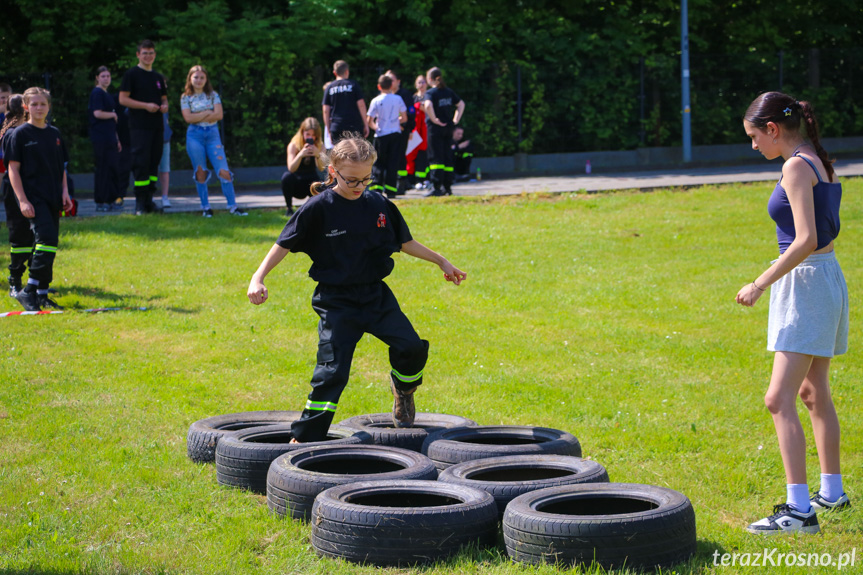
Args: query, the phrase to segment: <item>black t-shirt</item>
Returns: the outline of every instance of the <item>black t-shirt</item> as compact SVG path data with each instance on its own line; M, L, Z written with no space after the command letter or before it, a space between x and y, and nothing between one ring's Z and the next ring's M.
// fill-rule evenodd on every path
M413 105L414 103L414 97L413 93L406 89L402 88L395 94L401 97L407 110L407 122L403 126L404 128L402 133L409 134L415 128L415 121L416 111Z
M293 252L305 252L313 262L308 274L317 282L332 285L345 285L373 283L381 280L390 274L394 266L391 254L400 250L402 245L412 239L409 229L396 206L384 196L376 192L365 191L356 201L344 198L331 188L327 188L320 194L309 199L289 220L276 243L280 246Z
M344 131L362 131L365 124L357 105L358 101L363 99L362 91L358 83L349 79L340 79L331 83L324 94L322 105L327 105L331 107L330 114L330 133Z
M128 92L131 99L147 103L154 103L161 106L163 96L167 96L167 88L165 78L157 72L145 70L136 65L124 74L120 88L120 92ZM142 109L129 109L130 129L143 129L162 130L163 121L161 112L152 113Z
M105 142L116 143L117 139L117 122L112 119L97 119L93 113L94 111L113 112L116 110L114 98L104 90L96 86L91 93L88 108L88 113L90 132L90 137L93 142Z
M58 209L62 204L62 180L68 157L66 149L59 130L52 126L41 128L28 124L23 124L14 131L6 144L8 153L6 163L14 161L20 162L20 173L25 195L31 203L40 200Z
M461 101L460 97L450 88L444 88L436 87L428 90L425 95L424 100L432 102L436 118L446 124L451 124L457 108L457 104ZM428 126L438 126L427 116L426 121Z

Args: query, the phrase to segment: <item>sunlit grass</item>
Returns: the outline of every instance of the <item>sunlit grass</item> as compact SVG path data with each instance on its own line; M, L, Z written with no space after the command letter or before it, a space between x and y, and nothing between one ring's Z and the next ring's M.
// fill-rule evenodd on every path
M692 499L698 522L699 555L676 571L735 573L740 569L713 567L713 552L757 552L776 545L781 552L842 553L858 547L863 523L857 511L822 519L823 536L762 540L741 531L784 497L784 477L771 421L762 401L773 357L765 349L767 298L751 310L734 304L734 295L776 257L775 234L766 213L767 184L632 193L412 201L399 204L417 240L444 254L470 275L461 287L452 287L433 265L399 254L389 283L420 334L431 342L426 382L417 395L419 409L465 416L484 424L541 425L570 431L580 439L585 454L606 466L612 481L650 483L678 489ZM68 314L0 319L0 573L483 573L556 573L554 566L535 570L509 562L502 550L470 550L452 561L421 569L383 570L316 558L308 542L310 526L271 516L261 496L218 487L213 466L197 466L186 460L185 434L191 422L212 415L259 409L300 409L305 400L318 341L305 255L290 255L269 277L270 302L252 307L245 296L248 280L285 223L280 211L255 211L247 218L181 216L63 219L54 283ZM855 500L862 461L860 329L852 317L851 352L833 362L832 387L843 428L843 463L848 493ZM339 403L338 419L390 409L386 347L369 336L357 346L350 383ZM852 315L856 317L862 280L861 180L845 181L842 232L836 247L850 289ZM147 307L148 311L82 313L93 307ZM810 486L818 485L817 457L809 441ZM0 311L17 310L15 300L1 299Z

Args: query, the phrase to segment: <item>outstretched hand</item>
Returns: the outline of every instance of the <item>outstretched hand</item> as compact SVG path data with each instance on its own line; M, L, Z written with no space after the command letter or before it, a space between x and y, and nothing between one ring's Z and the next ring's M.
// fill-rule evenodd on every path
M460 285L461 282L465 280L467 276L466 272L464 272L455 267L447 261L440 266L444 274L445 280L451 282L455 285Z

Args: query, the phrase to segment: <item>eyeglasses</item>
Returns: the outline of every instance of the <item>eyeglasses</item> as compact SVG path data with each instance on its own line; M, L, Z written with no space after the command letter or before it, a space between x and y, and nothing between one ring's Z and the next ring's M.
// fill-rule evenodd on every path
M336 168L335 172L343 179L345 183L349 188L366 187L372 183L373 179L371 175L366 177L361 180L349 180L342 175Z

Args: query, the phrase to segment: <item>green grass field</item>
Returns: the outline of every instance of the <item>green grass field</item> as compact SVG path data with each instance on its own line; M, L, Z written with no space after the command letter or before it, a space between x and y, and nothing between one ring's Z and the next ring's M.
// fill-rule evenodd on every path
M612 481L656 484L679 490L691 498L698 522L698 554L667 573L832 572L837 568L778 568L714 567L714 553L755 553L777 548L779 553L857 553L854 571L863 572L863 516L857 507L840 515L822 517L822 535L760 539L742 530L785 498L785 482L772 423L763 401L773 355L766 350L767 297L750 310L733 302L739 288L757 276L777 254L774 229L766 213L769 183L636 193L410 201L399 204L417 240L442 253L470 275L461 287L453 287L433 265L399 254L389 283L420 334L432 343L424 387L416 394L419 410L463 415L484 424L540 425L569 431L578 437L586 455L606 466ZM0 319L0 574L191 574L557 573L558 567L531 568L510 562L502 549L468 551L447 563L414 569L381 569L317 558L309 544L310 526L271 515L262 496L218 486L213 466L193 465L186 457L185 436L190 423L208 416L248 410L302 409L318 344L306 255L291 255L267 279L271 300L261 308L250 305L245 295L249 279L285 223L280 211L255 211L247 218L204 219L194 214L64 220L54 279L68 314ZM851 352L834 361L831 383L843 430L843 468L849 497L863 505L859 487L863 448L861 328L856 320L863 280L863 180L845 180L842 234L835 245L850 289L852 315ZM358 345L350 381L335 419L390 410L386 347L369 336ZM815 490L819 472L807 415L801 411L809 438L809 481ZM74 311L106 306L147 306L148 310L89 314ZM16 301L2 297L0 311L18 310Z

